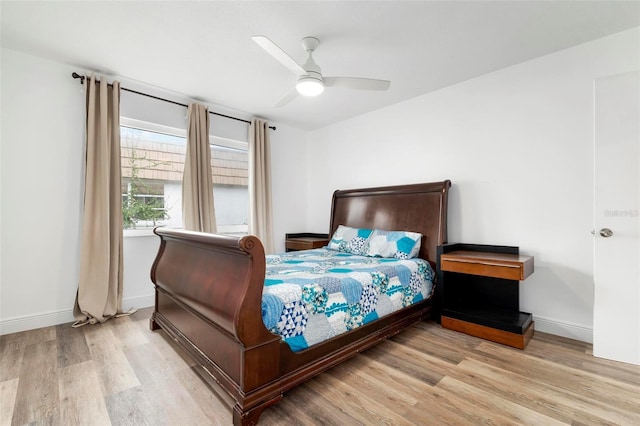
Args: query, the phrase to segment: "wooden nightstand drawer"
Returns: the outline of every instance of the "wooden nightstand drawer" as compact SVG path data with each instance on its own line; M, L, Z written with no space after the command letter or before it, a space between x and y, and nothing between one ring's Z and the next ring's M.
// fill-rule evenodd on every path
M525 256L509 254L476 252L470 251L454 251L441 255L441 268L443 271L463 273L489 277L499 278L522 281L532 274L534 269L534 258L530 256Z
M301 250L306 250L325 247L328 243L329 239L327 234L303 233L297 233L293 234L286 234L285 245L286 252Z

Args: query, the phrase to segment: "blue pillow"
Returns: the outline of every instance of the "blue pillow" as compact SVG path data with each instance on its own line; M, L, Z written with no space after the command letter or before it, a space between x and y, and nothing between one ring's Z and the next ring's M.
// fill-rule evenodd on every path
M341 225L340 224L332 236L332 237L327 247L329 249L342 252L359 255L364 255L366 243L373 230L369 229L363 229L353 228Z
M368 240L363 255L372 257L393 258L405 259L417 257L420 250L422 235L418 233L405 231L390 231L374 230Z

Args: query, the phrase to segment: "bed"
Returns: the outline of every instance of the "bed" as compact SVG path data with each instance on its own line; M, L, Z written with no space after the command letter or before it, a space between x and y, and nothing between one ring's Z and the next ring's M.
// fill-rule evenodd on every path
M225 391L234 402L233 421L235 425L255 424L264 409L282 398L284 392L408 327L417 322L432 317L433 297L429 297L319 343L294 351L282 337L270 331L263 320L262 313L267 261L262 244L255 236L233 237L169 229L158 228L154 231L160 238L160 247L151 270L151 278L155 286L155 308L150 321L151 330L162 329L188 352L202 368L196 369L215 391ZM450 181L335 191L332 199L330 235L334 234L340 225L356 228L415 232L422 235L418 257L427 261L435 268L436 247L447 242L447 200Z

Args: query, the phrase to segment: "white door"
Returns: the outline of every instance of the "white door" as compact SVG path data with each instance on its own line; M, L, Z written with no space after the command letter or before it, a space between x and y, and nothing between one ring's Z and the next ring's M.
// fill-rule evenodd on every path
M593 352L595 356L640 365L640 168L640 71L596 79L594 87L595 114L594 137L594 230L594 305Z

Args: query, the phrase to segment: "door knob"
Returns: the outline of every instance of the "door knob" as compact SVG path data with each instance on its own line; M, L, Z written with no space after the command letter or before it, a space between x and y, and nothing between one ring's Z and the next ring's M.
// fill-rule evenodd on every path
M611 229L607 228L602 228L599 232L599 234L603 237L607 238L612 236L613 235L613 231Z

